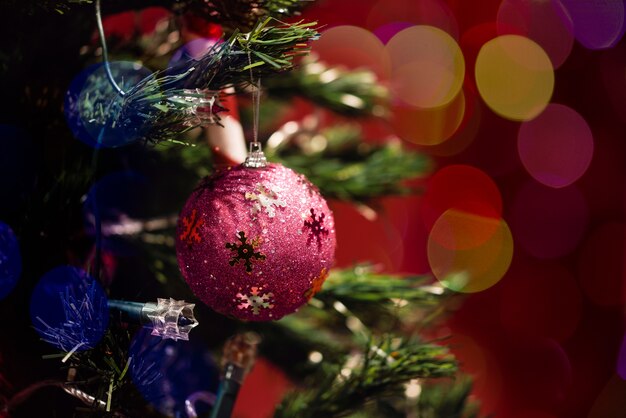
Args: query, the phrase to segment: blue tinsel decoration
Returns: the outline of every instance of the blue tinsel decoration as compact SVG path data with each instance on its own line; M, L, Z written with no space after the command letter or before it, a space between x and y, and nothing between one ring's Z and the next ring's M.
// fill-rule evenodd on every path
M106 296L101 286L84 271L75 267L63 266L54 269L45 274L35 288L31 298L31 321L43 340L68 353L85 350L92 348L99 342L108 326L109 315Z

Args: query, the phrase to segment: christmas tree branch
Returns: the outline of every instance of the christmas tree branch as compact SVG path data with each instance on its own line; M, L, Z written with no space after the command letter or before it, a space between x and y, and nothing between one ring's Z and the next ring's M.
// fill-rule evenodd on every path
M406 149L399 140L390 140L382 144L367 144L360 139L360 130L351 126L337 126L320 132L316 130L309 131L299 128L289 134L279 131L269 139L265 149L269 159L280 162L296 171L305 175L327 197L346 201L367 202L376 197L408 194L413 190L404 185L403 181L422 176L430 170L430 160L423 155Z
M361 265L351 269L333 269L320 292L316 295L317 299L327 302L338 300L344 303L358 302L365 303L381 303L401 300L423 306L438 306L449 293L439 285L431 285L426 283L431 280L430 276L405 276L385 274L375 274L371 266Z
M353 354L340 363L324 364L313 388L288 394L275 412L275 418L290 417L341 417L360 409L373 399L383 397L402 389L402 385L412 379L430 377L443 377L452 376L456 371L456 362L445 348L433 345L423 345L411 340L386 338L379 342L371 341L362 353Z
M268 88L269 94L285 100L291 99L295 96L301 96L322 107L347 116L383 116L385 109L383 105L388 96L388 89L379 83L375 74L368 70L349 70L328 66L314 59L305 59L298 69L282 76L269 79L264 85Z
M405 387L404 393L399 393L395 396L378 399L370 405L354 414L350 414L348 418L404 418L408 417L431 418L478 418L479 404L470 399L472 380L465 375L459 378L451 379L436 379L432 380L412 379Z
M257 79L292 69L294 57L308 52L307 42L319 36L313 27L317 24L300 22L292 25L281 24L271 27L272 18L265 18L249 33L235 32L228 41L217 44L201 59L183 63L178 67L155 73L137 83L121 97L115 96L104 79L93 86L94 94L83 94L84 100L78 104L82 118L102 127L102 131L108 131L128 139L124 142L141 141L156 143L174 139L179 135L205 123L220 123L218 114L222 109L216 102L218 91L230 86L248 85L252 78Z
M199 88L213 90L219 90L232 85L240 85L250 83L251 79L250 68L254 79L263 78L292 69L294 65L293 59L297 56L308 54L308 42L317 38L320 34L314 29L318 22L305 22L301 21L293 24L285 24L268 17L260 20L254 28L249 32L244 33L236 31L227 42L216 45L208 54L193 65L194 70L183 82L184 88Z
M467 377L462 377L453 381L445 383L439 382L436 384L430 383L421 385L421 392L414 407L418 410L418 416L422 418L437 418L441 417L458 418L478 418L478 405L469 400L472 388L472 380Z

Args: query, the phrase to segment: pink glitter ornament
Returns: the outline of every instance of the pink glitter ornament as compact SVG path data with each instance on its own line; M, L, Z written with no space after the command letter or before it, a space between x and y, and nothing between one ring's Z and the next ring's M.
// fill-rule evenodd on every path
M196 296L217 312L242 319L255 321L276 320L295 311L319 291L333 263L336 244L333 215L318 190L303 176L279 164L269 164L260 168L249 168L244 165L220 171L203 181L195 190L180 213L176 237L178 263L184 277Z

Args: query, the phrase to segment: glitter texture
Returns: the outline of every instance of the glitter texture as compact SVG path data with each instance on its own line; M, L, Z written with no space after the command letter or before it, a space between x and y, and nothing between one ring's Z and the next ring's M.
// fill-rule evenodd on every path
M203 181L188 200L181 212L177 232L177 253L180 270L196 296L217 312L245 320L261 321L278 319L298 309L320 288L326 273L332 266L336 244L333 215L315 187L302 176L279 164L271 164L263 168L249 168L241 166L219 172ZM193 245L189 245L186 232L190 224L194 224L201 241L193 240ZM253 195L270 197L272 203L253 198Z

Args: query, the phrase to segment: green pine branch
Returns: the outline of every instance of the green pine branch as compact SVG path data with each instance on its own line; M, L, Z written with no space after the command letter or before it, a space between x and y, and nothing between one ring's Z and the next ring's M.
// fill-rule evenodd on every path
M404 418L408 417L431 418L479 418L479 404L470 398L472 380L465 375L459 378L451 379L436 379L432 381L424 380L411 382L418 385L420 391L409 396L404 393L397 396L380 399L365 409L349 415L349 418Z
M320 132L304 132L309 138L295 140L295 134L288 137L276 146L270 141L265 149L268 159L279 162L303 174L318 187L325 197L354 202L367 202L378 197L394 195L405 195L414 191L403 182L422 176L431 170L430 161L425 155L406 149L399 140L391 140L381 144L369 144L362 141L360 129L350 126L336 126Z
M89 350L74 352L62 370L73 369L74 378L64 384L65 387L78 389L85 396L73 394L85 403L86 396L92 396L96 399L87 411L93 414L98 410L103 411L114 411L118 409L123 409L123 405L118 396L121 392L123 397L128 396L128 390L133 391L129 373L129 369L132 359L128 357L128 346L130 342L130 333L126 330L112 327L106 331L101 342L97 344L95 348ZM66 353L43 355L43 359L57 360Z
M478 403L473 402L470 398L472 387L472 381L469 377L465 376L449 382L441 382L424 384L416 406L418 412L418 416L422 418L479 418Z
M383 116L385 112L384 104L388 97L388 89L379 83L376 76L372 71L364 69L350 70L329 66L314 59L305 59L299 68L281 77L274 77L263 84L268 88L269 94L285 100L291 99L295 96L300 96L311 101L317 105L345 116Z
M351 269L333 269L320 292L315 297L325 302L337 300L347 304L358 302L363 303L386 303L396 300L403 300L421 307L438 306L449 293L442 287L429 284L432 278L427 276L380 274L374 273L371 266L361 265Z
M416 323L425 328L448 309L447 302L453 294L438 284L432 284L432 277L426 276L381 274L374 272L370 265L360 265L350 269L333 269L320 292L315 296L314 305L327 314L325 319L317 322L331 326L341 312L333 308L339 304L346 307L348 316L354 315L369 329L375 333L392 332L399 327L414 328Z
M456 362L446 348L434 345L424 345L412 340L389 338L384 338L381 342L371 341L362 353L353 354L342 361L323 365L311 388L291 393L286 396L275 412L274 418L293 417L307 418L312 417L342 417L361 409L372 400L402 391L403 385L411 379L433 377L450 377L456 372Z
M120 97L116 97L105 79L93 86L94 94L82 94L83 100L77 105L81 110L81 117L105 131L112 131L126 138L126 142L139 141L154 143L175 139L180 135L202 124L203 120L198 116L199 112L209 112L208 116L219 124L219 118L214 107L201 100L210 98L212 94L229 86L239 86L249 84L251 79L265 78L292 69L294 57L308 53L308 42L319 36L314 27L316 22L270 25L276 22L271 18L265 18L249 33L235 32L228 41L217 44L201 59L185 64L185 68L172 75L165 71L155 73L142 80Z

